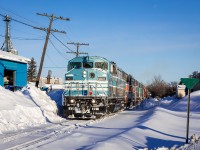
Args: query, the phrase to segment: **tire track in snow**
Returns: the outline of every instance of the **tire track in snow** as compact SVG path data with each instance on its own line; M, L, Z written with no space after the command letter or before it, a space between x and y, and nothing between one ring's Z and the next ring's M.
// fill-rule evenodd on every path
M81 126L86 126L89 124L102 121L102 120L107 119L113 117L115 117L115 114L109 114L99 119L93 120L73 120L50 126L49 129L48 128L48 127L42 130L40 129L34 132L34 131L29 133L29 134L24 133L24 136L17 135L13 135L14 138L12 139L12 136L5 139L6 142L6 140L8 141L10 137L11 140L19 140L20 138L28 136L32 134L33 135L34 135L41 132L46 131L50 129L51 129L55 130L51 132L44 136L42 136L38 138L33 139L22 144L19 144L9 148L7 150L32 149L30 148L38 147L42 145L48 144L48 143L56 140L57 138L69 135L72 132L77 129Z

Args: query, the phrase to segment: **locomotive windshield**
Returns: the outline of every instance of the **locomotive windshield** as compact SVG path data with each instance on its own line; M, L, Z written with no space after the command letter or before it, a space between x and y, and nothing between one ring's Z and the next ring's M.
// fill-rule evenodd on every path
M104 62L96 62L95 64L95 68L100 68L104 70L108 70L108 63Z
M71 62L70 65L70 69L74 69L73 68L77 69L81 68L81 62Z
M84 68L93 68L93 62L84 62L83 65Z

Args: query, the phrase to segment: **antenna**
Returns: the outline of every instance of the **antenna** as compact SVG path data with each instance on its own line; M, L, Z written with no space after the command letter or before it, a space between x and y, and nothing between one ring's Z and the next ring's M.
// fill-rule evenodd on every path
M5 36L5 40L1 48L3 51L10 52L17 55L18 54L17 50L14 49L10 36L10 17L7 15L6 15L4 20L6 23L6 29Z

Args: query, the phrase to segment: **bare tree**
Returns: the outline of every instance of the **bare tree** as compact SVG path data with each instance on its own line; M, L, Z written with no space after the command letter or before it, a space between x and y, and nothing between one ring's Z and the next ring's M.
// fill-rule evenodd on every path
M166 96L171 96L175 94L176 92L176 90L177 82L166 83L164 80L163 81L160 75L157 75L156 77L155 75L152 81L153 82L147 85L147 89L148 89L152 96L153 97L158 97L162 98Z

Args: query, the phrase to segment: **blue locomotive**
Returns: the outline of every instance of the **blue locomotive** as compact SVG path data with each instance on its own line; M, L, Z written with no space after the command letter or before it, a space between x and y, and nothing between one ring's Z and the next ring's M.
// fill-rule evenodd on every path
M137 101L138 101L144 98L144 86L141 86L139 82L137 83L135 79L130 75L129 75L122 70L118 68L114 62L110 61L105 58L96 56L85 56L81 57L76 57L68 62L68 71L65 75L65 89L63 95L63 106L64 116L70 118L95 118L104 114L118 111L123 110L127 107L131 107L132 105L136 105Z

